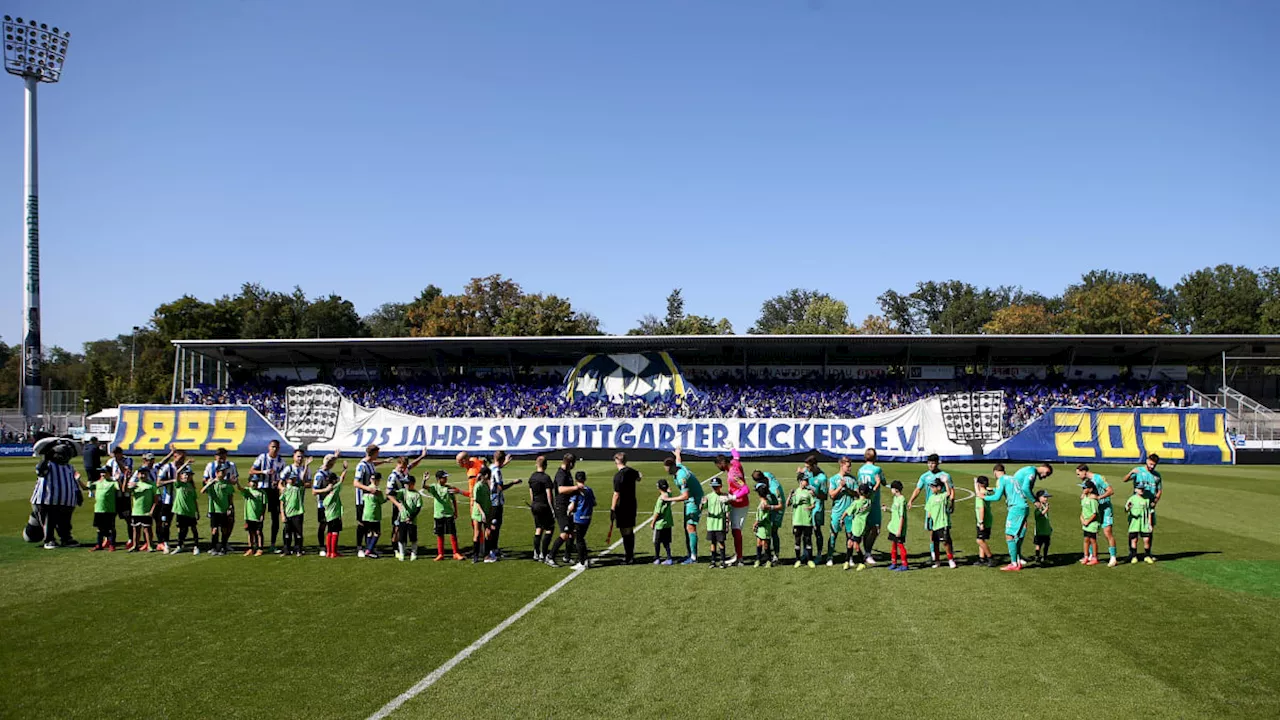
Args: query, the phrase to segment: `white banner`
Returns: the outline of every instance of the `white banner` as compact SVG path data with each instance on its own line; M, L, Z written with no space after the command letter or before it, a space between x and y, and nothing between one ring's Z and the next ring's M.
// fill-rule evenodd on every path
M284 435L291 440L307 438L309 452L361 452L368 445L378 445L385 455L414 454L425 448L432 455L462 451L486 453L501 449L518 455L571 449L639 449L670 450L678 446L691 455L712 455L727 451L731 442L744 456L794 454L814 451L829 455L859 454L867 448L875 448L882 460L920 460L932 452L950 458L973 456L975 442L987 451L1001 443L990 436L992 424L999 421L984 417L979 411L994 407L998 416L1000 401L993 392L985 403L950 402L945 419L941 397L932 397L893 411L854 419L639 419L587 418L555 419L423 418L384 409L367 409L341 397L335 413L331 404L338 394L324 385L296 389L291 397L289 423ZM984 442L974 434L977 427L989 438Z
M1006 365L1002 366L992 366L990 369L990 376L995 378L1006 379L1045 379L1047 376L1047 367L1043 365Z

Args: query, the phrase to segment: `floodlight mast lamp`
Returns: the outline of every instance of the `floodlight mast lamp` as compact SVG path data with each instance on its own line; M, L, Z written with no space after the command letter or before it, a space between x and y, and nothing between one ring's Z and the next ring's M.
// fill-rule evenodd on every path
M43 397L41 387L41 353L38 198L37 88L40 82L55 83L60 79L70 38L70 32L32 20L5 15L3 21L5 71L23 78L25 87L24 239L23 283L24 287L24 333L22 349L22 385L21 402L24 417L29 428L43 412Z

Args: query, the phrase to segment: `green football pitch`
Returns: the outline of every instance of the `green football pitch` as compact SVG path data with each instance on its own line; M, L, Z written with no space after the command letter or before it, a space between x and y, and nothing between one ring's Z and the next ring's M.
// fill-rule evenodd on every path
M638 531L639 566L621 567L611 552L594 568L577 574L531 562L532 525L524 487L511 489L502 542L511 559L493 565L435 561L429 520L422 525L425 558L412 562L357 559L349 549L355 538L349 490L343 558L170 556L43 549L20 539L33 481L31 458L0 462L0 717L369 718L401 699L389 718L616 717L854 717L1051 718L1280 717L1280 471L1271 467L1166 467L1153 564L1081 567L1078 491L1066 466L1038 486L1051 490L1054 537L1051 566L1012 574L975 566L972 478L989 466L950 465L959 492L954 536L960 569L849 572L827 567L709 570L702 539L703 565L654 567L649 527ZM582 463L606 508L613 468L607 463ZM927 557L920 507L911 515L909 545L916 567ZM661 465L643 462L642 509L652 506ZM923 467L888 464L885 473L911 487ZM593 555L604 550L608 516L600 514L589 535ZM76 539L92 542L91 512L81 507L74 519ZM793 486L794 463L747 463L748 469L769 469ZM1123 467L1096 467L1126 495ZM997 503L994 550L1002 557L1003 503ZM526 477L531 465L519 461L507 469L507 479ZM303 533L315 543L314 514L308 513ZM714 474L709 462L692 464L701 479ZM790 529L783 530L784 557L791 557ZM449 466L446 461L427 461L418 470ZM883 537L876 551L887 562L888 544Z

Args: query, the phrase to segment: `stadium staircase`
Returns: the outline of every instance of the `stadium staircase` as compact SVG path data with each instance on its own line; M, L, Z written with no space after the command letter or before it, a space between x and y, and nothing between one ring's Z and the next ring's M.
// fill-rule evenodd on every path
M1220 387L1218 393L1203 393L1188 385L1187 389L1192 400L1202 407L1226 410L1227 419L1227 430L1248 439L1272 443L1280 440L1280 413L1227 386Z

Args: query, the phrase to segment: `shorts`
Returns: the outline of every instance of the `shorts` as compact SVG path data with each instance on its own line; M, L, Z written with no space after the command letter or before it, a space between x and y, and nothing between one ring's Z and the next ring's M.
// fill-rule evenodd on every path
M180 529L189 529L197 526L197 518L193 516L179 515L175 515L174 518L176 520L177 524Z
M845 515L842 520L836 520L833 518L830 529L833 536L837 535L842 531L848 535L852 535L853 519L850 515Z
M115 529L116 519L116 514L113 512L94 512L94 524L95 528L102 532L110 532Z
M717 531L708 531L707 536L708 543L716 544L725 544L726 532L722 530Z
M376 521L362 521L361 524L367 534L381 535L381 520Z
M116 515L121 519L128 521L131 516L131 509L128 504L130 500L128 496L121 496L117 495L117 508Z
M556 526L562 534L572 535L574 529L572 519L568 516L567 507L556 507L554 510L554 518Z
M553 512L549 506L543 505L534 505L531 509L535 527L544 531L550 531L554 529L555 525L555 517Z
M743 507L731 507L729 514L731 530L741 531L745 522L745 520L749 512L749 508L745 506Z
M152 524L152 517L149 515L132 515L130 519L130 526L138 528L150 528Z
M1101 504L1099 508L1101 516L1101 527L1105 528L1114 526L1113 506L1109 503L1105 504Z
M660 544L670 544L672 541L672 530L669 528L654 529L654 542Z
M868 515L867 524L868 527L880 527L882 524L882 506L879 498L873 495L873 501Z
M687 525L696 525L700 522L701 514L701 510L698 505L687 501L684 508L684 523Z
M931 535L933 542L941 542L950 543L951 539L950 526L931 531Z
M1096 539L1098 534L1096 531L1092 531L1084 530L1083 533L1083 537L1086 539Z
M784 516L782 511L770 513L769 520L772 532L776 535L783 526L784 522Z
M755 531L756 538L760 540L770 540L772 536L772 528L767 525L759 525Z
M163 504L161 505L157 505L154 515L156 523L169 523L172 519L172 504Z
M976 526L976 539L981 540L989 540L991 536L991 527Z
M1018 539L1025 537L1029 508L1014 506L1008 508L1005 531L1006 535Z
M253 532L260 532L263 528L263 520L248 520L246 519L244 527L246 531Z
M391 520L393 527L394 527L400 524L399 517L399 508L393 505L392 504L391 511Z
M343 528L343 522L341 517L331 519L326 521L326 533L339 533Z
M613 514L614 524L618 529L629 529L635 527L638 509L634 504L620 504L615 509Z
M496 529L502 526L504 514L504 505L493 505L489 514L490 526L491 527Z
M1153 530L1156 525L1157 520L1155 508L1153 506L1150 512L1151 518L1151 523Z
M905 544L906 540L906 536L905 532L900 535L889 533L888 536L891 543Z
M402 543L407 542L416 543L418 540L418 527L416 523L407 521L401 521L399 528L400 533L399 538Z
M303 529L303 515L301 514L285 517L285 528L300 535Z
M448 535L457 535L456 522L454 517L450 516L448 517L440 517L434 519L434 534L441 537Z
M278 517L280 510L280 493L277 487L272 486L265 489L267 505L267 511L272 515Z
M1033 540L1033 544L1038 546L1048 544L1051 539L1051 535L1034 535Z
M325 510L322 507L317 509L316 516L316 520L321 526L325 526L327 523L326 517L327 517Z

